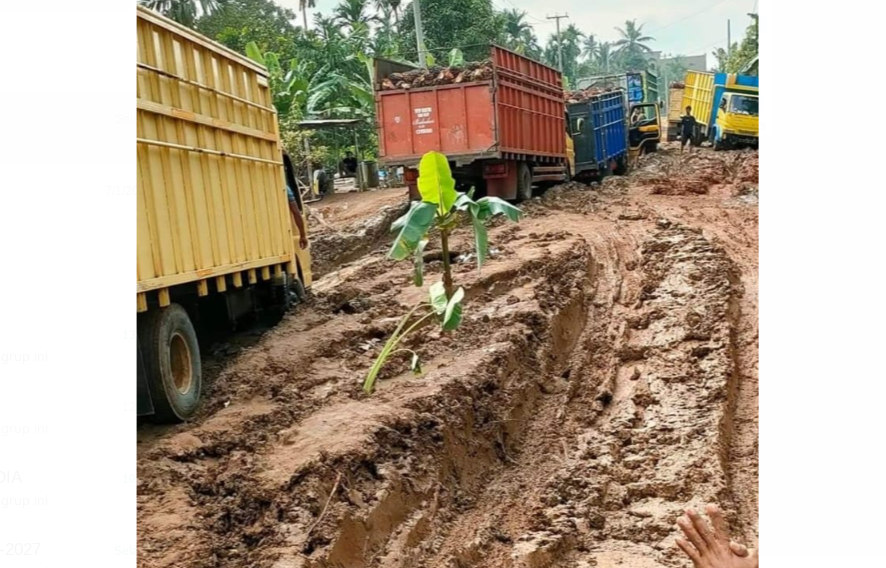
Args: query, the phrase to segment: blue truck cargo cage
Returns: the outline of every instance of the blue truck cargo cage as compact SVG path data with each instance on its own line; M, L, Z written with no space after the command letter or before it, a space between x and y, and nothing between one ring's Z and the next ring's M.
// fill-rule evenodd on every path
M575 153L575 171L572 176L577 179L601 176L613 171L626 170L628 151L628 132L625 92L619 89L593 95L585 101L568 104L570 132L573 138Z

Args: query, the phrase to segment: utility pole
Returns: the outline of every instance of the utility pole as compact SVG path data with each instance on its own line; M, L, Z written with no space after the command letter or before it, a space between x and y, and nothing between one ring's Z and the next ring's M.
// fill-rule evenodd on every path
M732 53L731 30L731 21L727 18L727 55L729 59L731 59Z
M413 6L414 20L416 33L419 64L422 67L427 67L426 52L424 41L420 5L420 0L413 0Z
M562 38L560 32L560 19L568 18L568 13L564 15L560 15L556 14L553 16L548 16L547 19L552 20L556 20L557 37L558 51L558 59L559 69L562 74L564 70L563 66L562 55Z

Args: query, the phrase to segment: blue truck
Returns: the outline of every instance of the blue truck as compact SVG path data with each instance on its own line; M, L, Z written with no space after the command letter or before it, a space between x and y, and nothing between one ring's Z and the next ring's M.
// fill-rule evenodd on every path
M602 177L611 172L621 175L626 173L628 165L628 122L625 93L620 88L591 95L584 100L568 104L569 127L575 150L575 170L572 177L579 180Z

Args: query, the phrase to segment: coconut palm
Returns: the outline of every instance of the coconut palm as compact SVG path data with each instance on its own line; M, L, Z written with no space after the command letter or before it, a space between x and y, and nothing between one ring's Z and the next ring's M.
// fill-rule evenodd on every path
M186 26L193 27L198 17L204 15L210 14L216 11L219 6L217 0L140 0L140 3L153 10L157 11Z
M388 13L388 9L392 12L394 16L395 23L399 29L399 9L401 4L401 0L375 0L375 3L377 11L382 13L384 18L389 18Z
M352 31L364 25L368 27L370 23L375 21L376 17L368 14L367 9L367 0L342 0L334 10L334 15L339 24L350 29Z
M531 25L525 21L526 12L515 9L505 10L502 14L504 22L504 28L506 40L512 47L516 47L525 36L526 32L531 31Z
M600 70L607 73L611 71L613 61L612 50L612 44L608 42L603 42L598 45L597 57L596 60Z
M614 53L626 68L630 70L636 69L641 70L646 68L648 60L646 54L653 50L645 42L654 41L654 37L644 36L642 30L643 24L637 25L635 20L626 20L624 28L615 28L622 37L613 44L617 48Z
M391 17L393 13L393 9L386 2L382 2L380 10L382 15L377 19L378 26L374 33L370 42L370 50L374 55L389 58L398 54L397 34Z
M594 34L588 34L585 38L582 44L582 52L585 57L590 61L594 61L598 53L599 45L596 40Z
M309 8L314 8L316 5L316 0L299 0L299 8L302 13L303 17L304 29L306 33L308 29L307 10Z
M532 28L524 32L524 37L522 38L522 42L525 47L525 54L536 59L541 59L543 51Z

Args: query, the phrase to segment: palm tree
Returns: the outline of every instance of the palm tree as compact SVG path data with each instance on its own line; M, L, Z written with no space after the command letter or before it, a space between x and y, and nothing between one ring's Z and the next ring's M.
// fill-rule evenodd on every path
M644 36L642 32L643 24L637 25L635 20L627 20L624 29L616 27L616 29L622 37L615 42L616 49L615 53L625 66L629 69L645 69L648 61L645 55L653 50L644 42L654 41L654 37Z
M598 45L597 56L596 60L598 65L603 72L608 73L610 72L612 61L612 57L611 44L608 42L603 42Z
M153 10L157 11L186 26L193 27L198 17L210 14L216 11L219 7L217 0L140 0L140 3Z
M574 24L570 24L561 34L563 65L563 72L570 80L574 85L578 65L578 61L582 53L582 42L584 35Z
M382 13L381 17L377 19L378 23L378 27L373 35L371 42L371 50L374 55L389 58L397 54L398 50L396 29L392 23L392 18L393 8L388 5L386 0L382 0L380 9Z
M377 11L383 13L387 19L387 10L392 10L394 17L398 30L399 28L399 8L401 4L401 0L375 0L375 3Z
M582 52L584 56L588 58L588 60L592 61L596 58L599 49L599 45L596 40L593 34L588 34L585 39L582 45Z
M376 16L372 16L367 13L367 0L342 0L334 10L334 16L341 26L347 27L352 31L361 26L361 24L367 26L372 22L376 20Z
M307 10L309 8L314 8L316 5L316 0L299 0L299 8L302 13L303 17L304 30L306 34L308 29Z
M532 28L525 31L522 40L525 49L525 54L536 59L541 59L543 51Z
M531 34L532 30L531 25L524 20L526 13L525 11L520 11L515 8L509 10L505 10L502 14L504 21L505 40L508 46L518 52L526 48L525 41L527 37L527 32Z

